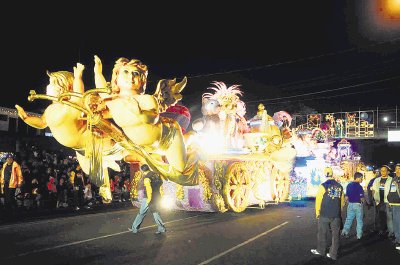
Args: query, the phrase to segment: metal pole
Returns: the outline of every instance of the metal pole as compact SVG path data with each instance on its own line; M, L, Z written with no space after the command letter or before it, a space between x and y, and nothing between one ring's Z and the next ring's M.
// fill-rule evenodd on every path
M378 126L379 122L379 118L378 111L378 105L377 108L377 120L376 118L377 129L379 129L379 124Z
M398 109L396 104L396 114L395 112L396 116L395 114L396 118L396 129L398 125L398 120L397 122L398 118L397 120L398 116L397 117L398 113Z

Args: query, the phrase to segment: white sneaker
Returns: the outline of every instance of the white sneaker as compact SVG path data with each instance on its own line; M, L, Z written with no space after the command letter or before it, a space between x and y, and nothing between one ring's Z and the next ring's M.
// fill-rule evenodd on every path
M335 260L337 259L333 259L329 253L327 253L326 256L330 259Z
M315 249L311 249L311 253L315 255L320 255L321 257L321 254Z
M128 228L129 231L136 234L137 232L138 234L138 230L136 229Z

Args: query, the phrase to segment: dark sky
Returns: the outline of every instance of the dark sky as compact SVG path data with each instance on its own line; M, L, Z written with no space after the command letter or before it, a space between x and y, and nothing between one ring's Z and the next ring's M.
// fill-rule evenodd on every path
M148 93L153 93L158 79L188 76L188 82L182 103L195 112L199 112L202 94L208 91L212 81L221 81L228 85L239 84L244 92L242 100L246 102L249 115L254 113L259 102L264 102L270 113L280 110L296 111L303 104L321 112L366 109L375 109L377 105L391 107L397 103L400 83L400 20L381 19L379 0L341 1L305 1L232 1L220 6L204 1L192 1L174 5L170 1L164 6L155 3L144 6L141 2L111 3L100 7L96 1L65 2L39 7L36 3L17 6L3 11L2 24L3 77L4 87L0 102L0 106L13 107L16 103L31 111L38 111L49 103L44 101L28 102L27 97L31 88L42 94L48 81L45 71L71 70L78 61L86 66L84 77L86 88L93 88L93 55L97 54L103 60L105 77L110 78L113 63L120 57L141 59L149 68ZM13 18L5 19L6 12ZM278 4L271 4L267 2L281 2Z

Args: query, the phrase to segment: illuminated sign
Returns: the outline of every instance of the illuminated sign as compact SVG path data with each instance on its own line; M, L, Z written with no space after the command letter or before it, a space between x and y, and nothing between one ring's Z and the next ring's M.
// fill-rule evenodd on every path
M388 142L400 142L400 130L388 130Z

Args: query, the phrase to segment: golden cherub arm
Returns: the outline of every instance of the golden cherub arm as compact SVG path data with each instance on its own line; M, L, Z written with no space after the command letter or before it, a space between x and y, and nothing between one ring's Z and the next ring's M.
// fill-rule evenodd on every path
M158 100L160 108L160 112L164 112L169 106L171 106L175 105L178 101L182 99L182 96L181 91L183 90L187 83L187 79L188 78L184 77L181 82L177 83L176 78L171 80L167 79L163 79L158 82L156 90L154 94L153 94L156 99Z
M74 67L73 68L74 76L73 87L73 91L77 93L83 94L84 92L84 84L82 79L83 71L85 68L83 64L77 63L78 64Z
M44 113L41 117L31 116L28 115L23 108L18 105L14 105L17 110L19 116L24 122L33 127L39 129L43 129L47 127L47 124L45 120L45 116Z
M102 63L100 59L97 55L94 55L94 60L95 64L94 68L95 82L95 86L98 88L106 88L107 86L107 82L105 78L102 73Z
M159 106L157 101L155 97L150 95L145 95L144 97L146 98L145 102L147 106L143 106L146 107L142 109L138 103L138 111L137 115L139 115L140 119L143 123L149 124L153 124L157 122L158 121L159 113Z

